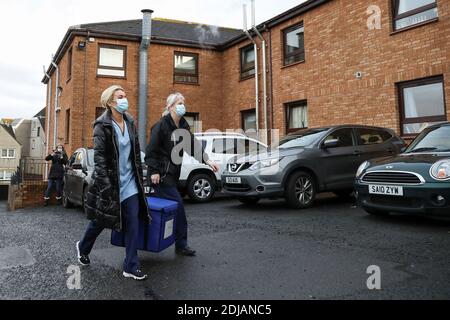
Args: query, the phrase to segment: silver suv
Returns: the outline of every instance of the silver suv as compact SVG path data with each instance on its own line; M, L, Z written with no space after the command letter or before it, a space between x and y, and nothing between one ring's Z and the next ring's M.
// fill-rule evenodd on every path
M339 196L348 196L353 192L355 177L358 168L364 161L374 158L398 154L406 143L390 129L362 126L347 125L341 126L304 130L287 136L277 146L273 146L268 152L232 158L222 176L223 189L225 193L237 197L242 203L255 203L262 198L273 198L284 197L291 208L305 208L313 205L317 192L333 192Z

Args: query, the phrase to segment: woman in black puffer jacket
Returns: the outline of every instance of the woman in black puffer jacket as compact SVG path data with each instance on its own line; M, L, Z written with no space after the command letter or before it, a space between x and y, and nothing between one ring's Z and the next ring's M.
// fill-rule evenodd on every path
M112 86L103 92L101 100L102 106L107 109L104 114L97 119L94 124L94 158L95 166L93 176L94 183L89 190L85 206L88 216L91 221L83 238L76 246L79 262L83 265L90 265L89 255L97 238L105 228L125 232L126 257L123 266L123 275L128 278L132 278L136 280L143 280L148 277L140 270L137 248L139 224L139 218L149 223L151 219L145 197L143 185L143 173L141 161L140 150L136 127L133 118L127 113L128 107L125 91L119 86Z
M52 161L52 165L48 177L48 186L44 198L45 202L45 206L48 206L52 190L55 185L56 187L56 198L59 205L61 203L62 195L62 187L65 169L68 159L67 155L62 145L58 145L56 149L53 153L48 155L45 159L47 161Z

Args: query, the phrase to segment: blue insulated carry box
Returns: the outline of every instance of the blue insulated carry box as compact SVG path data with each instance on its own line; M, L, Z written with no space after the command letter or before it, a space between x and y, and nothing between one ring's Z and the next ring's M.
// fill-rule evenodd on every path
M139 222L139 229L138 250L154 252L158 253L173 245L175 242L175 232L176 216L178 208L178 203L174 201L159 198L149 197L147 201L150 211L152 219L152 223L148 225L142 221ZM115 246L125 247L125 233L113 230L111 236L111 244Z

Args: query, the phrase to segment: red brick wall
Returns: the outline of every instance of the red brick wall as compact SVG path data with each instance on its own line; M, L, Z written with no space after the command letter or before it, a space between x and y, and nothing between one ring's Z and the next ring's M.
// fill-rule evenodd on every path
M308 99L309 126L324 126L334 124L355 123L390 127L399 133L399 106L396 87L397 82L444 74L445 81L446 100L450 102L450 7L439 0L439 22L426 25L392 35L390 1L386 0L367 1L363 0L341 0L330 2L316 9L272 29L272 35L274 94L274 126L284 132L286 127L284 104L292 101ZM306 58L304 63L286 68L282 68L281 30L300 21L304 21ZM366 24L367 17L366 10L369 4L378 5L382 11L382 29L369 31ZM364 77L358 81L353 74L357 71L363 71ZM447 110L450 115L450 109L447 104Z
M308 117L310 127L350 123L384 126L400 131L399 110L396 83L436 75L444 75L447 110L450 116L450 3L438 0L439 21L392 35L391 0L336 0L328 3L271 29L271 34L264 34L267 40L272 39L271 48L272 59L271 63L273 94L268 102L269 110L273 102L273 114L269 113L269 125L284 134L286 130L285 115L285 103L306 99L308 103ZM160 117L167 96L174 91L181 91L187 98L186 104L189 112L199 112L205 130L213 128L222 130L241 127L241 116L240 111L255 108L255 97L254 78L241 81L239 49L250 42L244 41L222 52L153 44L149 50L149 99L148 130ZM61 110L58 137L65 137L65 109L71 108L71 137L66 147L69 154L81 146L92 146L92 124L102 91L110 85L119 84L126 89L130 103L130 112L137 118L139 46L138 42L95 38L95 42L87 43L86 51L78 50L75 44L86 39L77 36L73 43L73 79L66 83L67 52L60 63L62 95L60 101ZM100 78L96 76L99 42L127 46L127 79ZM284 68L282 64L282 51L281 30L300 21L304 22L306 59L304 63ZM199 85L181 85L173 83L173 51L183 51L199 53ZM369 5L378 5L382 11L382 29L369 31L366 22L368 17L366 10ZM262 104L262 79L260 66L260 127L263 123ZM363 72L363 78L358 80L354 75L357 70ZM85 54L87 58L86 81L84 75ZM53 129L50 125L50 142L53 142ZM83 107L85 94L87 107Z

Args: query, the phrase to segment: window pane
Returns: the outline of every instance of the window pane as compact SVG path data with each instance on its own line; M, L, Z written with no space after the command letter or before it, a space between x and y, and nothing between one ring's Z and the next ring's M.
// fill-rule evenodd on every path
M192 83L196 83L198 82L198 78L194 76L183 76L175 75L175 82L183 82Z
M304 104L300 106L295 106L289 107L289 129L305 128L308 127L307 114L307 108Z
M215 139L213 142L213 147L212 152L218 154L235 154L235 149L236 143L235 139Z
M396 27L396 29L400 29L417 24L433 19L437 17L438 17L438 12L437 8L433 8L433 9L428 10L396 21L395 23Z
M10 180L12 175L12 172L8 171L5 171L5 180Z
M353 144L352 129L341 129L336 131L330 135L325 139L325 141L334 140L338 140L338 147L348 147L353 146Z
M196 58L191 56L189 56L177 55L179 54L175 55L175 69L176 73L181 73L185 74L196 75Z
M433 83L435 84L424 85L410 88L406 88L403 90L404 104L405 118L412 118L445 115L443 86L442 83Z
M245 131L250 130L256 130L256 113L254 112L250 113L245 113L243 114L244 126L243 130Z
M302 26L296 29L291 31L286 34L286 53L290 53L294 52L298 50L303 50L304 48L304 27Z
M397 15L402 14L409 11L434 3L435 3L435 0L397 0L399 1L399 5Z
M6 158L8 155L8 150L6 149L2 149L2 157Z
M432 125L444 122L445 121L439 121L437 122L427 122L421 123L407 124L403 125L403 133L406 134L417 134L421 132L428 127Z
M242 59L241 57L242 64L241 66L242 78L251 76L255 74L255 55L254 50L253 48L249 49L248 48L242 50Z
M199 131L198 128L198 115L185 115L184 117L187 122L189 125L192 133L195 133Z
M124 51L123 49L101 48L100 49L99 65L104 66L111 67L124 68Z
M388 140L392 137L388 132L372 129L358 129L362 145L380 144Z
M15 150L13 149L9 149L8 153L8 157L13 158L15 157Z

